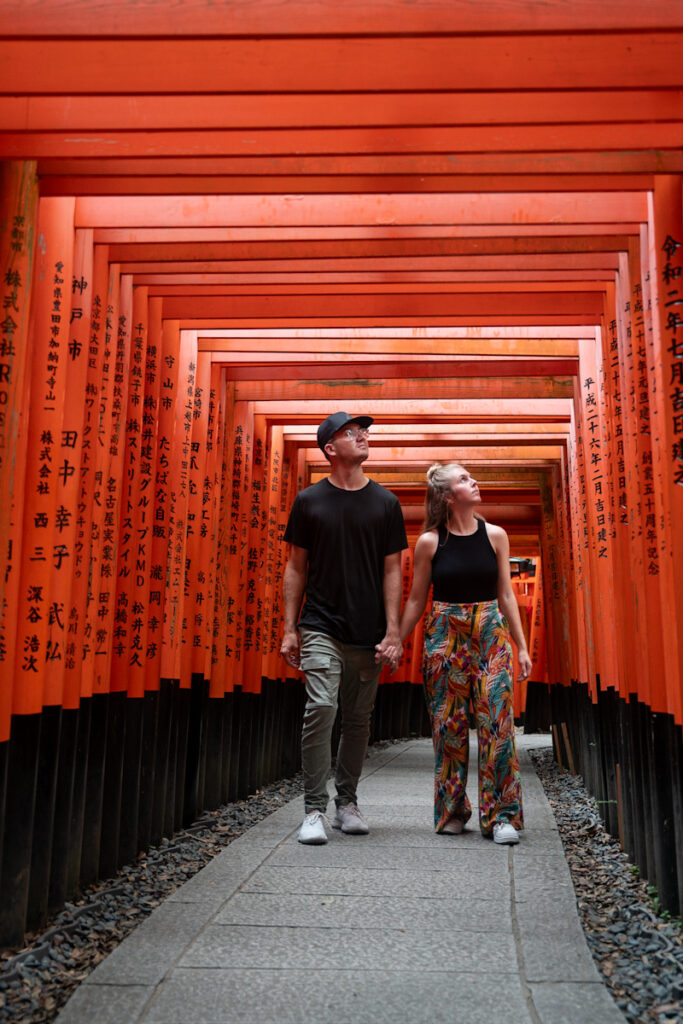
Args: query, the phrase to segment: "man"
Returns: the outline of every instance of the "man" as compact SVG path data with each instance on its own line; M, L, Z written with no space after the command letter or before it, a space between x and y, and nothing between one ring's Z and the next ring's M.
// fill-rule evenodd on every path
M374 420L368 416L353 416L341 411L330 415L318 428L316 441L330 463L329 475L296 495L285 534L291 550L284 575L284 632L281 651L288 664L304 672L307 696L302 733L305 815L298 837L300 843L319 844L328 842L324 816L328 802L327 780L331 764L331 735L336 715L338 695L341 703L341 734L336 763L336 811L332 826L350 834L368 834L368 825L357 806L356 790L367 748L370 720L382 664L396 668L402 652L398 626L402 585L401 551L408 546L400 503L393 494L364 475L363 464L369 456L368 429ZM299 617L303 595L306 601Z

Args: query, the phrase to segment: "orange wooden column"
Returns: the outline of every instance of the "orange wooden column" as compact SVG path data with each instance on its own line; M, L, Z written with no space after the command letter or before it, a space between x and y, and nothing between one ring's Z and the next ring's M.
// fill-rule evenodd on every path
M53 702L60 703L64 659L51 660L50 627L55 610L51 606L51 583L64 558L57 524L58 494L61 467L61 426L68 370L68 345L74 237L73 224L74 203L68 199L44 199L39 204L38 227L44 243L36 249L31 336L30 411L27 424L25 496L23 514L23 545L17 613L17 636L18 654L13 709L16 714L39 713L46 696Z
M282 579L284 567L284 543L281 537L286 524L280 510L283 503L283 482L284 431L281 425L270 425L267 445L268 461L264 482L265 534L265 545L263 567L264 586L263 590L262 675L269 680L278 680L281 675L279 650L282 628Z
M126 690L129 697L140 698L144 692L144 625L148 615L146 562L138 544L143 543L151 526L151 513L147 504L149 498L141 493L142 479L142 446L144 399L144 380L148 334L146 288L134 288L132 298L128 376L128 391L123 408L125 412L120 507L116 523L118 538L111 674L112 692Z
M148 348L146 375L147 385L146 400L154 418L152 442L153 502L153 519L150 557L145 688L158 691L162 674L162 654L164 630L164 596L168 573L170 529L170 502L173 431L177 392L180 343L180 331L176 321L163 321L156 333L156 345Z
M559 481L542 478L541 483L541 493L543 524L541 540L543 573L548 585L543 589L546 603L546 621L549 625L548 666L549 682L553 684L568 685L572 678L580 679L580 670L576 653L572 651L571 641L574 624L570 615L569 599L570 589L567 575L569 567L563 557L566 546L564 539L568 528L565 500Z
M121 275L118 287L117 304L108 317L103 368L103 386L111 397L108 435L105 442L101 431L98 440L104 444L98 467L101 477L98 481L102 506L99 564L95 598L97 621L93 684L93 693L124 692L128 681L120 676L112 679L112 659L116 612L118 556L120 539L119 532L121 509L123 497L123 473L125 454L125 421L128 402L132 319L133 314L132 279L129 275Z
M231 693L236 687L247 688L250 682L244 678L244 641L246 581L246 561L248 552L249 532L248 524L253 437L253 416L252 403L239 402L235 404L232 435L229 439L229 488L224 500L229 501L230 519L228 529L227 600L225 656L227 661L227 690Z
M82 479L86 422L91 416L87 406L90 352L90 330L93 305L94 267L93 231L78 229L75 238L67 364L68 370L60 442L60 475L58 493L57 523L62 564L56 572L51 594L54 610L51 624L50 641L53 652L63 651L62 703L65 708L78 709L81 696L80 681L81 651L86 592L77 573L82 571L85 562L82 525L84 480Z
M161 677L167 679L180 679L181 688L188 688L191 680L180 677L185 578L185 561L187 546L187 522L189 493L193 403L196 378L196 337L193 332L181 331L178 346L176 388L172 411L172 435L169 452L168 566L165 588L163 592L163 641L161 663ZM168 362L174 357L164 355ZM178 324L174 321L174 333Z
M3 500L0 504L0 676L0 743L9 738L15 660L16 611L20 585L19 571L22 539L21 532L24 494L26 430L21 428L22 413L26 414L27 356L29 344L29 311L34 255L34 243L38 205L38 191L35 162L0 163L0 257L3 315L0 324L0 484Z
M29 320L29 300L33 267L33 255L38 199L38 188L35 162L1 162L0 167L0 266L2 270L1 292L3 313L0 323L0 487L4 498L0 508L0 551L4 563L7 547L10 518L15 488L20 475L16 461L23 380L26 363ZM3 570L0 580L0 608L2 605L6 576Z
M230 672L228 666L232 651L233 633L233 621L228 619L232 611L229 602L230 560L233 502L233 472L232 457L234 449L235 421L234 385L221 379L219 398L223 405L223 439L219 465L220 477L220 501L218 515L216 545L216 568L214 612L211 658L211 685L212 695L226 694L232 689Z
M72 570L73 576L70 604L69 625L69 637L65 667L65 691L71 699L90 696L92 692L92 668L94 637L94 629L92 616L93 602L90 571L93 548L94 497L96 486L96 470L99 446L97 440L100 409L100 385L104 360L106 311L109 282L108 250L106 246L95 246L90 287L83 290L83 302L90 304L90 314L85 323L82 316L74 325L73 340L78 344L82 342L86 360L86 376L82 406L80 457L76 524Z
M152 609L151 594L155 587L153 554L157 527L156 477L157 471L157 436L159 420L162 347L162 305L159 299L148 299L146 305L147 341L145 356L142 398L143 407L140 455L138 511L139 534L137 540L137 555L144 581L139 599L144 606L144 619L138 634L142 642L144 668L140 670L137 664L134 669L135 676L142 674L141 684L134 679L132 684L136 691L140 685L146 690L159 690L159 676L150 674L149 663L155 658L154 641L150 641L151 624L158 615L158 604Z
M586 595L590 600L590 611L593 627L595 671L600 677L600 688L618 685L614 632L614 595L613 572L614 554L611 535L604 510L609 507L610 482L607 449L608 430L601 348L593 341L580 344L580 416L583 450L585 496L582 501L585 521L588 527L587 559L590 570L590 589ZM594 697L596 679L592 678L589 682Z
M683 223L682 177L677 176L657 176L654 193L652 246L650 256L652 271L651 291L654 309L652 338L658 447L657 468L659 472L657 491L661 497L661 512L666 559L662 561L662 581L663 585L662 618L667 647L666 707L653 707L653 710L668 710L679 724L683 724L683 603L680 599L680 582L683 577L683 541L680 528L683 517Z
M548 683L546 660L546 627L544 605L544 584L541 557L534 558L535 570L532 613L530 635L530 644L529 651L533 666L530 681L541 683Z
M206 559L208 532L208 523L204 524L202 519L207 471L207 449L211 379L211 358L209 353L199 353L197 357L193 400L188 473L187 538L185 554L180 677L184 685L190 685L193 673L203 673L205 662L205 618L209 608L205 606L207 576L209 565ZM211 501L207 489L206 500Z
M252 439L252 453L250 470L243 494L244 507L241 512L243 525L241 534L246 544L240 555L244 575L241 585L243 624L243 687L246 692L260 693L263 668L263 621L266 543L266 506L265 502L266 470L268 463L266 422L264 416L253 416L251 425Z
M223 468L225 437L226 406L225 383L221 367L212 363L208 440L209 456L208 463L209 501L204 503L202 511L202 526L208 522L209 540L209 574L207 591L206 624L206 636L207 648L203 672L205 677L210 680L209 696L216 699L224 697L223 675L216 670L216 638L220 620L219 599L220 577L220 543L221 523L224 512L223 489Z

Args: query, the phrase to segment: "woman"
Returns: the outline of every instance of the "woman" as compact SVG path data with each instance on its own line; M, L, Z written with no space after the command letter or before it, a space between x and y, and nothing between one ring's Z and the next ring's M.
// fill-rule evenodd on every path
M426 522L415 547L413 584L400 621L400 636L402 641L410 634L423 613L430 586L433 582L433 603L425 625L423 673L425 693L432 726L435 755L435 828L437 833L460 834L472 813L466 792L469 730L469 706L471 700L477 728L479 751L479 822L482 833L500 844L517 843L523 820L519 766L516 750L512 704L513 665L510 632L517 647L521 680L529 677L531 666L516 600L510 582L508 537L503 529L487 523L474 512L481 500L477 481L458 463L432 465L427 473Z

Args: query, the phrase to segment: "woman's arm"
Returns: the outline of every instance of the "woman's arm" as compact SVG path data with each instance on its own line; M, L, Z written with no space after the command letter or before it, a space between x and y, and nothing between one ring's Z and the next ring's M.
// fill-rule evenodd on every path
M528 652L517 601L511 583L509 561L509 541L506 533L502 528L486 523L489 538L496 554L498 565L498 603L509 624L512 638L518 650L518 657L520 680L530 677L532 665Z
M436 531L428 531L419 537L414 551L413 576L411 590L402 614L399 629L402 642L411 633L424 611L431 583L432 561L438 541L438 535Z

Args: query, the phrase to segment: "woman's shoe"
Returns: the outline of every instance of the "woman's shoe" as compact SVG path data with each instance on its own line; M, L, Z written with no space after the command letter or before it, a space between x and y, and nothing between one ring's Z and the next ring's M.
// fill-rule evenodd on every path
M452 816L446 823L441 830L442 834L458 835L462 833L464 828L464 821L456 816Z
M494 843L511 845L519 843L519 837L516 829L509 822L496 822L493 827L493 839Z

